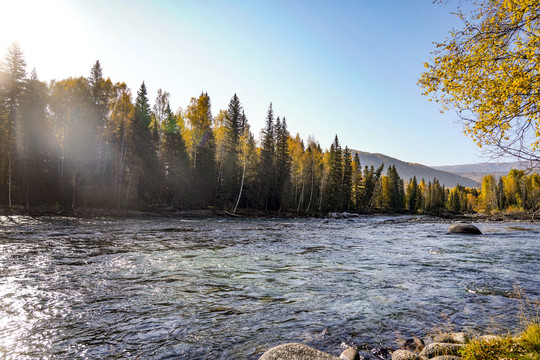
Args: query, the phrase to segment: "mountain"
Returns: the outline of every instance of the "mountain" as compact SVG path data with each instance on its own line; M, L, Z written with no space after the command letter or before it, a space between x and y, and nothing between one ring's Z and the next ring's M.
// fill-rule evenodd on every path
M426 183L433 180L435 178L437 178L441 185L444 185L449 188L454 187L458 184L467 187L478 187L480 186L479 182L473 180L459 175L429 167L421 164L409 163L381 154L364 152L356 150L351 150L352 154L358 153L362 169L366 164L368 167L372 165L376 168L384 163L385 167L382 174L386 174L387 167L394 164L400 176L406 183L415 175L419 183L423 178Z
M461 165L439 166L434 166L433 168L438 170L445 171L481 182L483 177L487 175L492 175L496 177L506 176L511 169L520 169L525 170L530 167L531 163L513 162L502 162L500 163L489 163L467 164Z

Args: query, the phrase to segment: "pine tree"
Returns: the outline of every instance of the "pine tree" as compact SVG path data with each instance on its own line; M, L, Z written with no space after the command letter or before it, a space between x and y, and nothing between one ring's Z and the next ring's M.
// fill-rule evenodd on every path
M343 161L342 150L337 135L336 135L329 152L329 175L327 196L328 196L326 203L328 207L329 211L337 211L342 209L343 201Z
M276 176L275 174L277 188L276 189L276 205L278 205L280 210L287 207L282 203L286 197L286 191L288 188L288 184L290 177L290 170L291 160L288 148L288 142L289 136L285 117L281 122L279 116L276 121L275 130L275 154Z
M112 141L110 131L106 128L110 121L109 116L110 102L114 97L114 87L110 79L104 80L103 73L99 60L91 67L90 75L87 79L93 104L92 109L93 114L92 119L92 123L94 127L95 145L94 153L91 160L92 166L91 181L102 186L106 186L112 171L112 162L110 161L113 156L110 152L109 142Z
M502 177L499 177L499 178L496 190L497 202L497 206L498 210L505 210L507 206L506 195L505 197L504 187L504 183Z
M137 184L137 191L140 199L147 203L157 200L158 186L159 182L155 180L159 175L159 166L157 154L157 147L153 139L151 123L152 119L151 111L147 94L147 89L143 81L138 91L135 106L135 111L133 125L133 132L131 141L133 150L133 155L134 161L133 165L136 172Z
M7 185L7 198L9 207L13 205L13 195L15 186L14 181L16 177L15 171L16 165L16 129L19 116L21 95L24 89L26 73L26 64L23 53L18 44L13 42L8 48L7 54L4 60L0 65L0 69L3 74L2 97L0 101L4 108L3 117L0 121L1 131L3 135L2 143L0 145L0 169L5 169L6 179L0 182Z
M17 129L19 139L18 150L19 162L22 190L26 207L48 201L55 200L47 197L53 193L51 184L50 173L50 150L49 143L52 139L52 136L47 125L47 85L39 81L34 68L21 96L19 125Z
M352 209L352 193L353 175L352 156L350 151L346 145L343 154L343 170L342 193L342 209L346 211Z
M162 152L163 166L165 171L164 176L164 196L165 200L168 204L179 208L185 205L185 196L186 174L188 167L188 157L185 144L181 132L178 119L172 112L169 105L166 109L166 116L163 122Z
M245 116L238 97L235 93L230 101L225 120L225 152L223 162L223 169L224 197L226 202L229 203L235 199L240 185L240 176L241 172L240 165L240 138L242 134L245 120Z
M419 197L419 191L416 176L412 176L414 177L411 179L407 188L407 207L410 213L416 213L418 210L420 205L418 201Z
M263 207L266 211L276 209L276 197L277 185L275 177L275 145L274 122L274 117L272 103L270 103L266 119L265 127L263 131L259 170L259 175L261 196L260 197L263 202Z
M387 174L389 183L390 193L390 199L389 210L400 212L403 210L403 190L402 181L396 169L395 165L391 165L388 169Z
M358 212L361 208L362 192L362 169L358 153L355 153L354 159L352 165L352 193L354 210Z

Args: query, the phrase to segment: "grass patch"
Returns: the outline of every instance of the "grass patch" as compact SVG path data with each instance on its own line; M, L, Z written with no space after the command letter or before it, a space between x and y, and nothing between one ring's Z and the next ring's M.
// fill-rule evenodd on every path
M487 340L476 340L471 342L459 351L464 360L491 360L505 359L528 360L540 360L540 324L530 324L524 332L517 336L508 336Z
M516 297L520 302L520 322L525 330L520 334L516 336L506 335L508 336L495 337L488 340L473 340L460 350L461 355L464 360L540 360L540 319L539 315L540 305L540 301L532 301L526 297L521 289L517 288L515 290Z
M520 288L515 288L514 292L515 296L520 302L520 311L519 316L522 327L524 330L521 334L514 336L509 335L505 336L491 338L487 340L474 340L465 345L460 351L463 360L540 360L540 300L532 301L528 299Z

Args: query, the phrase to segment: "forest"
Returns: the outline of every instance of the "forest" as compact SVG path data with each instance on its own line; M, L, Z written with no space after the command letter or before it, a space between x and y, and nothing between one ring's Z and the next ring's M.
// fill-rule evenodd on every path
M270 102L260 140L255 138L238 96L234 93L227 108L213 115L210 96L204 92L192 98L184 109L172 110L169 93L159 88L152 106L144 81L134 95L125 83L105 79L99 60L91 67L88 77L74 77L46 83L39 80L35 69L28 74L23 52L17 44L11 44L0 68L0 206L27 208L46 205L64 209L91 208L149 210L167 207L177 209L219 209L234 213L251 211L316 215L333 211L417 213L496 211L516 210L537 211L540 204L540 175L516 170L499 179L489 176L483 178L481 190L459 186L449 189L440 185L437 179L402 179L392 165L386 169L362 166L357 155L346 146L342 148L337 135L328 150L323 150L318 142L311 137L304 141L299 134L293 136L288 132L286 117L275 115Z

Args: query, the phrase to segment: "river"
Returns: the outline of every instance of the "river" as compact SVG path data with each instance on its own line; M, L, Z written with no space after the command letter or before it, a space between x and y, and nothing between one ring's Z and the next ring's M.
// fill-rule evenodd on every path
M441 222L419 217L362 217L350 220L298 219L176 219L170 218L88 219L14 216L0 218L0 357L7 359L101 359L105 358L206 359L256 359L271 346L293 341L302 342L336 355L342 351L342 343L362 347L395 347L399 340L440 330L456 330L474 333L504 333L519 329L519 300L514 291L517 286L532 300L540 300L540 224L487 223L477 224L485 235L446 235L449 222Z

